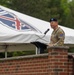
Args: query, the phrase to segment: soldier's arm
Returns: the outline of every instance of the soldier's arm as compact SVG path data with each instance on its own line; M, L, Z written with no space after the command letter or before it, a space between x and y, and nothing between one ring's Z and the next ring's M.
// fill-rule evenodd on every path
M65 34L63 31L59 31L61 32L58 32L57 36L58 40L57 43L54 44L54 46L62 46L64 44Z

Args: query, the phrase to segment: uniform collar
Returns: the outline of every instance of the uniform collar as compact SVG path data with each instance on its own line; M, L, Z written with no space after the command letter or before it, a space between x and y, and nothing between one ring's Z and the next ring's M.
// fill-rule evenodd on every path
M58 27L53 31L57 31L60 27Z

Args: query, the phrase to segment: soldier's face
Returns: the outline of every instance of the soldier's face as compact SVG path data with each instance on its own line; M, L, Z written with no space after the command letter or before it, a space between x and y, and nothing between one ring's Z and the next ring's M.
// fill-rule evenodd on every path
M51 23L50 21L51 28L55 29L58 25L58 22L54 21L52 21Z

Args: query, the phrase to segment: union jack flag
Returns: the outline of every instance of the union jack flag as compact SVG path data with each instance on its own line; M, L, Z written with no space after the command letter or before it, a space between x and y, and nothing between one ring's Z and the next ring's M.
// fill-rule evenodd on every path
M38 31L36 29L22 20L20 19L14 14L10 12L4 10L0 8L0 23L6 26L12 28L10 29L21 30L29 30Z

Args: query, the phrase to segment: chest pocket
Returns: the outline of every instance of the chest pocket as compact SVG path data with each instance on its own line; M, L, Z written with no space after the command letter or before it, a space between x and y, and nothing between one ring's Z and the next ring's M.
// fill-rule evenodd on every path
M52 35L51 36L51 40L54 44L55 43L59 40L58 36L58 32L57 31L53 31Z

